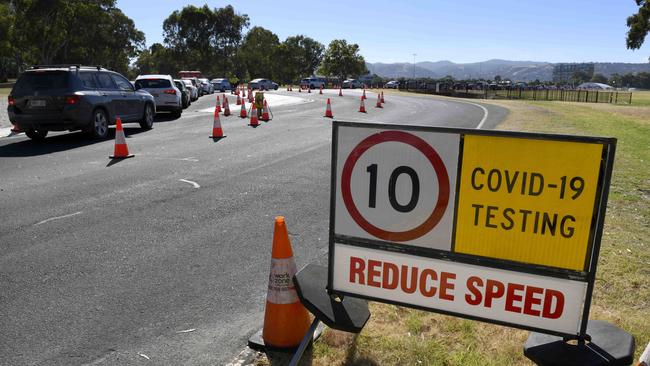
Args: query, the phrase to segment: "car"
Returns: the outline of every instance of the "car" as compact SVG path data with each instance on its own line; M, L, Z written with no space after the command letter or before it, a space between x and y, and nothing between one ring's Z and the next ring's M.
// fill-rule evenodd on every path
M227 90L231 90L231 85L228 79L224 78L216 78L211 80L211 84L213 85L214 89L214 90L218 90L222 92L224 92Z
M348 79L344 81L342 85L342 88L347 88L352 89L357 88L361 88L364 86L363 85L359 80L355 79Z
M262 90L277 90L278 88L278 84L271 81L271 80L260 78L259 78L251 81L250 81L248 85L250 89L255 90L257 89Z
M314 77L309 77L311 78L306 78L302 79L300 83L300 87L304 89L305 88L313 89L318 88L325 87L325 82L323 79Z
M394 80L390 80L392 81L388 81L384 86L385 88L389 88L398 89L399 87L399 82L398 82Z
M173 79L174 83L176 87L180 90L182 99L182 105L183 109L188 108L191 103L191 98L190 93L191 93L188 87L179 79Z
M198 81L198 78L194 77L185 77L181 79L184 80L189 80L192 84L197 90L197 99L202 96L204 95L203 88L201 85L200 81Z
M213 94L214 92L214 88L212 84L210 83L209 79L205 78L199 78L198 81L200 82L204 92L204 94Z
M198 90L194 85L190 79L181 79L181 80L189 90L190 92L190 101L196 101L199 97Z
M32 67L20 74L8 97L8 105L7 109L9 120L27 135L30 139L38 141L45 139L49 131L73 131L80 130L97 139L103 139L108 136L109 126L115 124L116 118L120 117L123 123L138 122L143 129L147 130L153 127L156 105L154 97L144 90L136 90L127 78L116 72L97 66L84 66L78 65L41 65Z
M173 78L169 75L151 74L153 75L140 75L136 78L135 85L136 90L144 89L152 95L156 102L156 108L157 112L162 111L170 111L174 117L180 117L183 109L181 92L174 83Z

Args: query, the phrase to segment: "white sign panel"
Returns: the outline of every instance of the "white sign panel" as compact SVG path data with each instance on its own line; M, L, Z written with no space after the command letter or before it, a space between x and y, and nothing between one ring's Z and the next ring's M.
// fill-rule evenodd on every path
M419 131L405 131L339 126L336 149L337 182L335 213L335 234L367 239L380 240L442 250L451 250L456 181L460 134Z
M335 243L333 263L337 269L333 274L333 288L338 291L467 316L567 334L579 334L583 308L587 287L587 282L539 276L525 273L472 265Z

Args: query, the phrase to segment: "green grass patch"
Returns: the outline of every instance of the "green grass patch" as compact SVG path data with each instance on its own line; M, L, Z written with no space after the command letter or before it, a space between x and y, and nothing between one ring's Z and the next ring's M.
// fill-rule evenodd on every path
M650 106L650 91L634 91L632 95L632 105L637 106Z
M590 318L608 321L635 335L637 348L636 360L650 340L650 108L650 92L635 92L633 102L641 101L635 106L583 103L516 101L488 101L508 108L512 111L499 129L614 137L618 139L616 155ZM379 303L371 303L371 318L362 332L357 337L327 329L321 341L316 343L313 356L313 365L491 365L532 364L523 355L523 346L529 332L489 324Z

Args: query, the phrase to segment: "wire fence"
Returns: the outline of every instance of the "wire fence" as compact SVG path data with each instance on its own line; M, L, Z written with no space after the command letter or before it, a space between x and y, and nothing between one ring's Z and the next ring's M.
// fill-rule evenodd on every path
M420 93L468 98L491 99L518 99L552 101L565 101L595 103L632 104L632 92L623 91L619 91L572 89L548 89L516 88L494 89L489 88L479 89L471 89L467 88L463 89L451 88L446 84L436 83L404 83L399 86L399 90Z

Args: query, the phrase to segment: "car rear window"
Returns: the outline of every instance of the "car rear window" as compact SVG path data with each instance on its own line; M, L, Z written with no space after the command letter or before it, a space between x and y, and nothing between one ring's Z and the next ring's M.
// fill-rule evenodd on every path
M53 71L55 72L27 72L22 74L17 81L13 89L13 94L29 94L38 91L61 90L67 89L68 85L68 73L64 71L60 72Z
M174 84L175 84L177 88L182 89L180 90L184 89L184 84L181 82L176 82L175 80Z
M165 79L138 79L140 80L136 80L135 84L137 88L166 88L171 87L171 84L169 80Z

